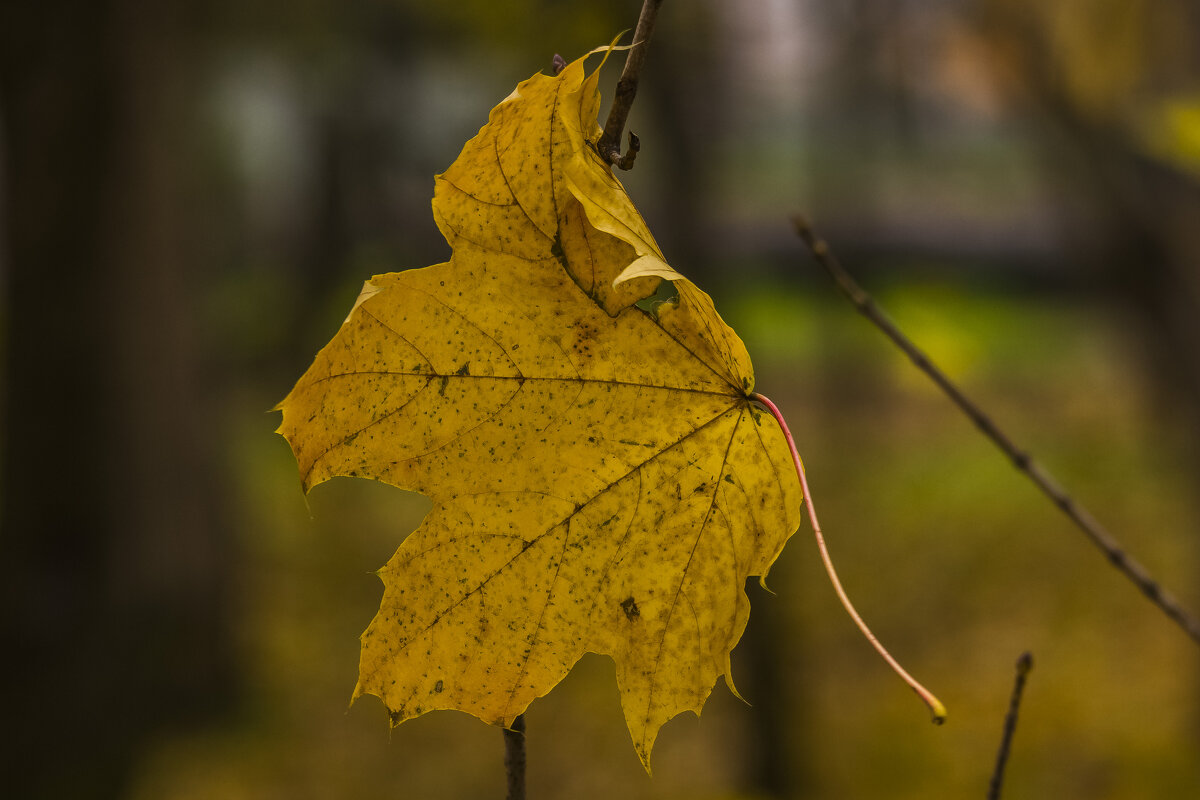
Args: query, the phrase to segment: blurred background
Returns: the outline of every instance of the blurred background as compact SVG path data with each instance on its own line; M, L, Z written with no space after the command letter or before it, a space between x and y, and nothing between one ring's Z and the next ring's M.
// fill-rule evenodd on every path
M1192 610L1200 614L1197 472L1200 456L1200 6L1192 0L669 0L664 4L630 123L644 143L635 171L621 176L672 264L708 290L755 357L759 386L789 415L843 582L878 635L951 709L940 729L859 635L834 599L805 525L771 572L772 596L751 583L751 625L732 662L744 705L718 684L700 721L687 714L664 727L649 780L629 744L609 660L591 655L527 713L531 798L983 798L994 761L1018 655L1035 657L1005 785L1009 797L1181 798L1200 788L1200 650L1114 570L891 345L840 298L791 231L787 215L802 210L893 318ZM373 575L429 508L423 497L342 478L305 497L272 409L336 329L366 276L447 259L429 210L433 181L518 81L634 27L640 2L524 0L244 3L227 0L20 0L0 6L0 337L3 347L2 488L5 794L22 798L469 798L503 796L501 732L461 713L435 712L388 732L385 710L370 696L346 710L357 671L358 635L374 614L382 589Z

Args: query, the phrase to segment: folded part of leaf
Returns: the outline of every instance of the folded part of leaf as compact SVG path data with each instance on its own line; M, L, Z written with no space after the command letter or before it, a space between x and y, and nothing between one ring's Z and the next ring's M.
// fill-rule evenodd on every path
M646 765L660 726L685 709L698 713L745 627L749 610L744 585L748 575L764 575L799 522L800 490L779 425L747 400L754 374L743 344L717 314L708 296L668 267L626 194L586 141L599 135L595 81L577 60L556 77L534 76L503 102L438 182L432 209L454 253L448 263L372 278L344 324L282 404L282 432L296 453L305 490L336 475L368 477L429 495L434 509L380 572L385 588L379 612L364 634L356 695L378 694L396 723L434 709L458 709L504 726L559 682L586 651L614 658L625 716L639 756ZM613 286L628 265L656 260L674 276L677 299L648 314L633 304L654 292L660 279L653 270Z
M350 312L347 316L344 322L348 321L353 313L361 304L379 291L378 287L368 280L364 284Z
M599 108L596 73L586 76L581 58L553 77L539 74L519 84L515 93L491 111L488 123L465 146L458 159L435 181L434 218L452 248L459 240L527 259L556 257L581 288L611 315L654 293L659 281L651 277L614 288L611 283L624 266L643 253L661 254L629 198L589 142L601 134L596 118ZM590 218L603 203L613 206L611 226L624 227L624 236L601 235L604 228ZM591 191L601 202L585 203Z
M673 281L683 279L684 276L677 272L659 257L652 255L643 255L631 262L613 281L613 286L641 277L651 276Z
M591 226L630 246L642 264L656 263L666 270L672 272L644 221L612 170L601 159L593 145L602 131L597 122L600 105L598 86L598 69L584 79L578 89L573 89L559 111L575 157L566 161L562 170L565 185L582 207ZM630 274L622 278L612 275L612 287L638 276ZM647 270L638 274L645 276L655 275Z

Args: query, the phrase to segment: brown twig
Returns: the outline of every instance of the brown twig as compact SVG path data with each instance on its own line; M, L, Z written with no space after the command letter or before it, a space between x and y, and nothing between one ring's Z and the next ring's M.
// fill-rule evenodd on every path
M503 730L505 753L504 763L507 779L507 800L526 800L525 785L526 763L525 722L523 714L517 716L510 727Z
M616 88L612 105L602 134L596 146L602 158L623 170L631 169L640 147L639 139L633 133L629 133L629 149L623 157L620 152L620 140L637 91L640 72L644 62L647 48L652 35L658 10L664 0L644 0L630 50Z
M1033 665L1032 655L1026 651L1019 658L1016 664L1016 674L1008 711L1005 720L1001 743L998 751L996 764L989 785L987 800L999 800L1004 770L1009 755L1016 726L1019 708L1026 679Z
M1108 561L1131 581L1164 613L1184 630L1196 643L1200 644L1200 621L1183 609L1175 598L1155 581L1141 564L1127 554L1111 534L1082 506L1076 502L1030 454L1022 450L919 349L885 316L868 293L857 284L832 253L827 243L818 237L804 217L796 216L793 220L797 233L808 246L817 262L823 267L858 311L890 338L975 424L1048 498L1079 527L1092 543L1103 552Z

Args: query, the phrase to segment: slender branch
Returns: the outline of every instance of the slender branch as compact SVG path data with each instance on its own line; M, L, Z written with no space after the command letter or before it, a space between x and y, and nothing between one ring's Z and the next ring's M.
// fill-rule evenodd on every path
M525 800L526 750L525 733L526 727L524 714L516 716L510 728L503 729L505 748L504 762L507 779L507 800Z
M1033 483L1101 550L1109 562L1132 582L1164 613L1185 631L1196 643L1200 645L1200 621L1183 609L1176 599L1156 581L1140 563L1126 553L1113 536L1081 505L1074 500L1049 473L1026 452L1021 449L975 404L904 334L885 316L868 293L859 286L832 253L827 243L818 237L804 217L795 216L793 220L797 233L808 246L817 262L828 272L844 295L851 301L859 312L873 323L905 353L911 361L935 383L1013 463Z
M750 398L760 403L769 410L781 427L790 450L801 487L803 499L826 572L841 603L858 628L884 660L921 699L930 710L934 724L943 724L947 713L943 704L927 689L910 675L891 655L868 627L856 610L842 586L829 554L815 511L802 462L798 454L793 437L778 407L768 398L755 392L750 394Z
M629 134L629 150L623 157L620 152L620 140L637 91L640 72L644 62L646 51L652 36L658 10L664 0L644 0L632 43L621 75L618 81L612 105L602 134L597 143L597 149L604 160L624 170L630 170L641 146L635 134Z
M1006 715L1001 743L998 751L996 764L990 781L987 800L999 800L1004 770L1008 759L1017 722L1019 708L1026 679L1033 665L1032 655L1026 651L1019 658L1016 664L1016 674L1008 711Z

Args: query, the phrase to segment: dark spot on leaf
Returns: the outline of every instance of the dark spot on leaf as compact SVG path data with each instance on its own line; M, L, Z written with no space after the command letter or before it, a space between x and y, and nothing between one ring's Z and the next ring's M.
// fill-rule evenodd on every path
M469 367L469 363L464 363L455 373L455 375L460 376L470 376Z
M732 474L728 473L724 476L724 480L732 485L736 484L732 477Z
M633 597L631 596L620 603L620 605L628 620L631 621L640 615L638 607Z
M434 693L441 693L444 687L443 680L439 679L434 686Z

